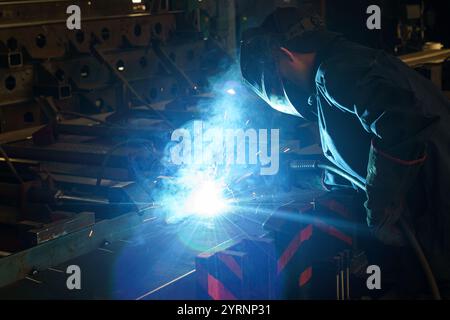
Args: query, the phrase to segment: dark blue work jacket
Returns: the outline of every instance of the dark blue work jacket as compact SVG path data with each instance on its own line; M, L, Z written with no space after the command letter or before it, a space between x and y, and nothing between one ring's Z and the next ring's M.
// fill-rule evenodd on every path
M379 208L402 202L408 212L408 218L428 257L435 273L440 280L450 281L450 101L434 84L396 58L381 51L363 47L343 39L337 38L319 54L316 79L318 118L324 155L333 163L361 181L367 181L368 186L366 207L368 212L373 212L373 216L368 216L369 224L377 221L377 212Z

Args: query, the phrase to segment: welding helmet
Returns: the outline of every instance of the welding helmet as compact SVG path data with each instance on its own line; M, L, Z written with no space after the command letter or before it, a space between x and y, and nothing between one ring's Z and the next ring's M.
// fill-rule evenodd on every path
M280 74L273 51L283 47L301 53L317 51L320 39L316 33L325 29L320 17L313 15L306 15L297 8L279 8L268 17L260 27L250 29L243 33L240 54L240 64L242 76L246 84L260 97L274 109L281 112L314 121L317 117L311 102L311 92L307 92L283 79Z

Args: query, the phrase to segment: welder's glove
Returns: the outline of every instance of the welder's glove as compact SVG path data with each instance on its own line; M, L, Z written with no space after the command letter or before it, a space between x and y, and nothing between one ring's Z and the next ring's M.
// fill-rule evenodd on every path
M367 209L367 222L371 232L375 237L383 243L387 245L396 246L402 246L406 245L406 241L401 231L397 225L398 220L403 212L403 206L395 207L390 206L383 209Z
M401 246L405 244L405 241L400 230L396 225L401 215L405 213L406 207L403 202L405 196L413 182L416 178L422 164L425 160L424 148L415 148L405 145L408 148L402 149L398 148L393 155L377 149L373 141L370 151L368 166L368 171L366 184L367 198L365 205L367 212L367 222L374 235L385 244ZM405 156L398 159L399 153ZM403 159L414 159L412 160L401 160ZM414 150L412 154L410 150Z

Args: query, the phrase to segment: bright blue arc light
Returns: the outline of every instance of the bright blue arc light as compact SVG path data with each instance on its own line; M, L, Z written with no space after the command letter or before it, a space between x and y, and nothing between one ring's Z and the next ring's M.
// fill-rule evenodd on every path
M223 188L218 181L211 180L207 180L205 181L201 181L197 187L192 190L191 194L187 197L185 205L186 210L190 213L197 216L210 218L218 216L226 212L227 208L227 202L225 198L224 199Z

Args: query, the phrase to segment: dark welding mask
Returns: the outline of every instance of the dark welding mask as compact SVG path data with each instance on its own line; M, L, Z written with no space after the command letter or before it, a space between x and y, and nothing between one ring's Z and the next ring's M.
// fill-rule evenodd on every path
M285 11L288 15L287 19L282 18L283 12L277 12L270 16L266 21L266 25L258 28L254 28L244 32L241 43L240 60L241 71L244 81L250 86L253 91L274 109L280 112L304 118L310 120L314 120L317 118L313 107L310 103L311 92L306 92L285 80L283 80L280 74L275 57L275 50L279 50L280 47L294 42L298 43L300 38L309 33L309 37L312 38L311 32L323 27L321 20L314 16L310 16L301 18L292 15L292 11ZM294 23L285 24L294 19ZM281 27L279 21L284 21Z
M251 87L254 92L274 109L280 112L296 116L301 116L291 102L287 94L275 60L273 56L273 50L277 43L273 38L266 35L257 35L243 40L241 44L241 50L240 63L242 75L245 82ZM261 30L249 30L257 32Z

